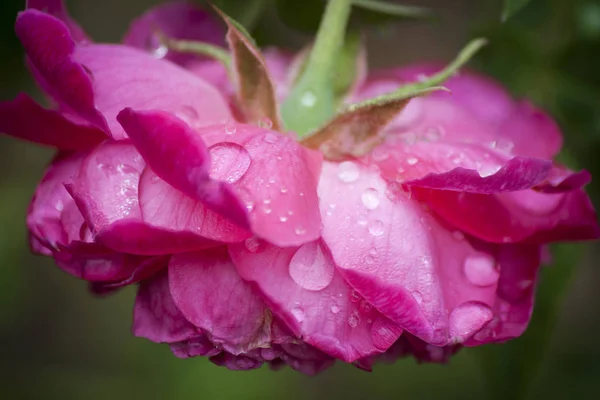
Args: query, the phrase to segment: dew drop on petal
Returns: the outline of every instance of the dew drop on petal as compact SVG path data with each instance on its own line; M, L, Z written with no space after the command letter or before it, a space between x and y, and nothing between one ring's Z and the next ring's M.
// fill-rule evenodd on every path
M498 172L501 168L501 166L499 165L485 165L478 169L478 171L479 175L483 178L493 175Z
M338 177L342 182L349 183L357 181L359 177L359 168L354 162L350 161L345 161L340 163L338 167Z
M261 244L259 239L256 237L249 237L251 238L246 239L244 243L247 250L251 252L252 253L257 253L259 249Z
M373 188L368 188L363 192L361 196L361 200L363 204L367 209L372 210L376 209L379 205L380 201L379 196L379 194L377 190Z
M339 313L340 310L338 306L334 305L332 305L330 309L333 314L335 314Z
M368 222L368 218L366 214L359 214L358 219L358 224L361 226L366 226Z
M280 222L285 222L289 219L285 216L282 216L279 218Z
M360 318L357 312L354 312L350 314L347 321L349 326L353 328L354 328L359 325L360 319Z
M493 312L486 304L478 302L468 302L462 304L454 309L449 316L449 333L454 343L462 343L468 339L484 327L493 317Z
M289 273L294 282L304 289L312 291L318 291L327 287L332 281L334 274L334 268L333 263L329 262L323 254L320 247L317 242L312 242L304 245L299 248L291 259L289 266Z
M381 220L376 220L370 223L368 228L371 235L376 236L380 236L384 233L385 229L384 224Z
M356 291L352 290L350 296L350 300L354 303L356 303L360 301L361 300L361 296Z
M499 272L495 266L495 261L491 256L484 254L475 254L467 257L464 263L464 274L469 282L476 286L485 287L495 284L498 280L499 276Z
M419 160L415 157L408 157L406 160L407 164L411 165L412 166L417 164Z
M258 120L258 126L265 129L271 129L273 125L273 123L269 118L265 117Z
M296 235L304 235L306 233L306 229L305 229L301 227L297 227L294 231Z
M225 126L225 132L227 135L231 135L235 134L237 129L234 123L227 123Z
M301 323L303 322L305 318L304 311L299 305L295 305L291 308L291 312L294 317L297 321L297 322Z
M278 137L277 134L271 132L267 132L263 137L263 141L266 143L272 144L277 142L278 141Z
M214 179L225 181L231 183L237 182L246 173L250 166L251 162L250 156L246 149L236 143L226 142L222 142L214 145L209 148L211 159L210 177Z

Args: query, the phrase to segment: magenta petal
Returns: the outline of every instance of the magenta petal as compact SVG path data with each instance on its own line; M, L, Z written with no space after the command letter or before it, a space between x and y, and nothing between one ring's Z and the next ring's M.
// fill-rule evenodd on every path
M157 59L140 50L122 45L89 45L76 47L75 59L87 68L93 77L96 106L105 116L113 136L117 139L125 138L125 133L116 116L125 108L149 110L159 110L174 114L185 121L193 128L227 121L233 118L228 104L223 96L210 84L182 68L168 61Z
M330 249L338 270L350 285L378 310L404 329L432 344L443 345L465 341L491 319L492 315L489 305L493 303L498 276L494 266L494 260L487 252L477 251L462 235L455 235L404 193L395 193L376 172L354 166L358 169L350 183L343 173L347 165L325 163L319 187L319 194L324 221L323 238ZM473 263L477 273L468 275L466 271Z
M535 289L540 265L541 252L539 246L531 245L505 245L500 247L497 256L501 271L498 286L497 298L493 306L494 318L485 327L466 343L467 346L474 346L492 342L501 342L518 337L525 332L533 311Z
M378 312L367 302L351 290L336 270L327 249L319 241L306 244L297 249L293 248L283 249L268 245L258 251L239 245L230 247L230 253L243 278L256 284L261 291L271 310L289 326L295 334L310 344L329 355L350 362L386 350L401 334L402 330Z
M143 111L137 112L130 109L125 109L119 114L118 119L148 164L156 174L174 187L192 198L203 202L206 206L227 217L243 228L248 228L248 223L245 207L240 203L229 184L225 182L212 180L209 175L210 167L209 153L201 136L182 121L170 114L158 111Z
M320 235L320 217L316 189L322 161L322 157L319 153L306 149L290 137L254 126L241 124L229 124L203 128L198 131L209 146L217 164L230 165L235 163L222 161L228 158L237 158L239 163L240 146L250 162L244 172L234 171L235 179L230 179L237 193L251 211L249 215L251 230L258 236L276 245L284 247L300 245L318 239Z
M37 9L53 16L64 22L68 27L74 40L78 42L88 42L89 38L80 26L70 18L62 0L27 0L26 4L26 8L31 9Z
M213 14L196 7L188 2L179 1L160 5L151 9L132 22L123 42L127 45L156 53L161 47L160 38L155 34L159 31L169 38L199 41L225 47L225 31L223 25ZM184 64L192 60L197 60L198 56L194 56L173 52L168 52L166 58L174 62Z
M554 168L551 173L551 176L544 182L534 187L533 189L539 192L548 193L558 193L567 192L575 189L579 189L591 182L592 176L588 171L584 170L575 173L561 168Z
M100 112L95 108L94 93L91 77L83 66L74 60L73 56L76 46L67 26L60 20L32 8L19 14L15 27L16 33L25 48L26 53L36 72L43 80L42 85L57 101L82 118L98 128L108 132L108 127L106 121Z
M88 149L98 144L108 137L103 131L95 127L78 124L69 120L59 112L45 109L32 100L27 94L21 93L14 100L0 103L0 131L9 135L43 145L52 146L64 150L81 150Z
M416 186L433 189L477 193L487 193L512 192L531 188L540 183L547 177L552 167L552 162L544 160L516 157L507 162L496 172L488 176L482 176L477 171L459 167L448 172L437 174L430 173L422 178L403 182L408 186Z
M204 330L213 343L222 343L223 348L232 353L236 354L268 343L268 327L270 323L268 312L260 297L251 286L242 280L230 259L225 248L221 248L204 252L175 254L169 263L169 278L170 290L176 305L188 321Z
M173 343L183 341L195 337L198 333L196 328L189 322L185 318L176 306L170 293L168 275L166 271L150 279L145 280L140 284L135 303L134 313L133 330L134 335L138 337L144 337L154 342L163 343Z
M186 232L213 240L228 243L238 242L248 238L251 234L247 231L240 228L219 214L207 208L204 204L189 197L171 186L147 167L140 178L139 191L139 201L144 221L155 227L179 232L183 235Z

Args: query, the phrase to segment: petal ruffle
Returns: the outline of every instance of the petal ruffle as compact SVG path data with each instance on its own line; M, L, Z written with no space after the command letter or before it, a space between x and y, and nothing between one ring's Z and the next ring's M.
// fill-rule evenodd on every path
M370 304L349 288L335 268L327 249L321 241L306 244L298 248L281 249L267 244L258 244L259 247L239 245L230 247L230 253L237 268L243 278L254 283L261 292L274 314L281 318L292 331L306 342L333 357L349 362L387 350L401 334L402 330L374 309Z

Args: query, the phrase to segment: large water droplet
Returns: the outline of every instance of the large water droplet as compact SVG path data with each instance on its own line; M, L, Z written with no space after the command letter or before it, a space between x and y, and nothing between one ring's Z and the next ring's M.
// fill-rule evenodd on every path
M292 258L289 265L289 273L293 280L301 287L307 290L314 291L318 291L327 287L332 281L334 274L334 266L324 255L320 247L317 242L311 242L300 247L296 252Z
M229 142L222 142L214 145L209 148L211 159L211 165L210 174L211 178L225 181L231 183L237 182L247 171L251 163L251 159L249 153L241 146L237 144Z
M449 332L451 339L455 343L462 343L483 328L493 317L493 312L486 304L478 302L468 302L462 304L454 309L451 313L449 319Z
M340 163L338 167L338 176L340 180L346 183L349 183L357 181L359 177L359 169L357 165L353 162L349 161L345 161Z
M377 190L373 188L368 188L363 192L361 196L361 200L363 204L367 209L372 210L376 209L380 203L379 194Z
M478 171L479 175L483 178L493 175L501 169L501 165L492 165L486 164L479 168Z
M381 236L385 231L385 227L383 222L379 220L375 220L369 224L369 232L374 236Z
M499 276L499 272L495 267L495 261L490 255L484 254L477 254L467 257L464 263L464 273L469 282L476 286L485 287L495 284L498 280Z

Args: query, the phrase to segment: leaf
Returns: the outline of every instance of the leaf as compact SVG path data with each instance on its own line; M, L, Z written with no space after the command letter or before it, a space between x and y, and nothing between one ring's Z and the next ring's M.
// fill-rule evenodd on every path
M502 21L505 22L528 4L532 0L504 0L504 3L502 15Z
M346 110L339 113L325 125L300 142L307 147L320 150L326 159L337 160L360 157L366 154L382 142L381 132L404 108L412 98L422 96L438 90L447 90L441 87L435 87L400 95L395 94L379 97L349 106Z
M403 5L375 0L352 0L352 3L355 7L374 12L396 17L415 18L430 18L434 15L429 9L421 7L415 6Z
M233 20L216 7L213 6L228 26L227 39L232 56L232 70L237 87L239 105L248 123L261 123L268 120L274 130L282 130L275 93L275 87L268 70L265 60L246 30L238 23Z
M527 330L522 337L503 344L486 345L473 350L480 355L485 373L490 399L522 399L527 397L529 387L543 359L565 294L569 286L570 280L577 266L582 258L582 245L558 245L554 247L552 252L553 260L552 266L544 268L541 272L541 277L537 292L533 316Z

